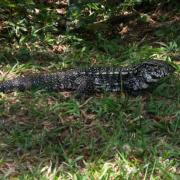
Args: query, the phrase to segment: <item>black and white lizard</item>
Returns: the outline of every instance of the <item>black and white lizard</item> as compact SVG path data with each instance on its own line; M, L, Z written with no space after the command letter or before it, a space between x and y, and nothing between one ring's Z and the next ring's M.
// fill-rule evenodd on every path
M147 89L160 80L160 79L169 75L175 71L175 68L167 62L158 60L153 60L149 61L143 62L137 65L124 67L93 67L82 69L73 69L65 71L59 71L54 73L44 74L34 74L26 76L21 76L14 79L8 80L0 83L0 91L5 93L15 91L23 91L34 88L39 89L46 89L52 91L76 91L77 95L81 97L87 95L96 91L110 91L114 92L123 91L128 92L134 94L142 91Z

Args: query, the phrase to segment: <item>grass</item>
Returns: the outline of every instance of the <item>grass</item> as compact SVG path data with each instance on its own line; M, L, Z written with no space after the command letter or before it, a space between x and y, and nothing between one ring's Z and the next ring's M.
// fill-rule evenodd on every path
M1 138L0 142L1 158L0 167L1 173L3 178L36 179L55 179L59 178L66 179L100 179L119 178L123 179L132 178L141 178L178 179L179 171L179 136L180 98L179 94L180 90L179 75L175 75L165 81L150 94L134 98L121 94L114 94L108 93L92 96L87 103L81 103L74 99L72 95L61 93L51 93L44 91L25 92L21 93L17 92L9 94L1 94L0 105L0 113L1 119L0 130ZM20 63L15 66L9 65L2 66L5 72L10 72L11 76L15 74L27 73L29 71L33 71L37 72L45 68L48 72L62 66L55 63L48 66ZM136 49L135 54L141 56L142 47ZM96 56L103 59L105 55L101 53ZM86 59L86 53L83 52L82 59ZM118 57L114 62L118 61Z
M80 102L74 99L73 93L55 93L42 90L37 91L17 92L6 94L0 93L0 179L20 179L24 180L35 179L45 180L66 179L166 179L179 179L180 173L180 88L180 66L178 61L176 61L177 73L166 79L150 93L136 97L131 97L121 93L104 93L93 95L85 102ZM113 39L109 40L99 34L99 38L89 41L76 34L65 33L59 36L55 34L51 37L53 41L43 41L35 47L35 44L31 42L23 43L15 42L13 47L10 36L10 47L5 39L4 43L4 47L0 49L1 69L2 80L14 77L21 74L28 74L34 72L47 72L69 68L77 66L96 66L123 65L137 63L146 59L153 58L168 60L173 60L170 55L179 53L179 28L175 27L172 33L168 35L168 30L159 29L148 35L148 37L156 37L152 43L147 40L140 44L139 41L127 42L120 38Z

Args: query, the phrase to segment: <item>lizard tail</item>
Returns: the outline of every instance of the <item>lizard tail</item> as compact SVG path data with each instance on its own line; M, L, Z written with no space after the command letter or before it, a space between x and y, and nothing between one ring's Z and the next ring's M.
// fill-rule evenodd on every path
M9 93L7 92L20 91L24 91L28 89L31 89L33 85L33 83L32 78L27 76L28 77L24 76L26 77L20 77L10 80L4 81L0 83L0 92Z
M9 92L18 91L23 91L33 89L41 89L52 90L54 91L67 89L71 88L71 83L66 83L69 82L67 77L66 79L65 73L61 72L57 73L45 74L36 74L28 76L22 76L15 78L11 80L3 81L5 82L0 82L0 92L9 93Z

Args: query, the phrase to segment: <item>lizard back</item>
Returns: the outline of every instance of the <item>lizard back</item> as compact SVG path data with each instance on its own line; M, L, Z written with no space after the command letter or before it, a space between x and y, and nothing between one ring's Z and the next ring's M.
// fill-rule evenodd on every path
M124 67L94 67L78 69L73 69L65 71L59 71L54 73L44 74L34 74L26 76L21 76L14 79L8 80L0 83L0 92L10 92L18 90L19 91L23 91L34 88L42 89L46 89L52 91L63 91L67 90L74 91L74 90L78 92L85 93L102 90L109 91L122 91L120 90L129 91L139 91L147 89L150 86L158 81L162 78L174 72L176 70L170 64L163 61L157 60L143 62L137 65Z

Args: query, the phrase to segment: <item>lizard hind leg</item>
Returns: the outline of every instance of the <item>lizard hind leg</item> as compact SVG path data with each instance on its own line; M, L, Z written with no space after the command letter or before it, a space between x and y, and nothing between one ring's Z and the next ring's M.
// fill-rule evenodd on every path
M79 77L74 81L76 81L77 87L75 93L75 98L80 99L85 99L94 92L94 85L92 79L88 77Z

